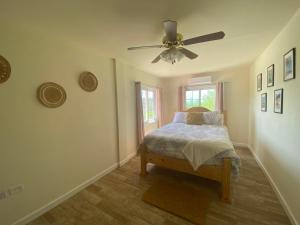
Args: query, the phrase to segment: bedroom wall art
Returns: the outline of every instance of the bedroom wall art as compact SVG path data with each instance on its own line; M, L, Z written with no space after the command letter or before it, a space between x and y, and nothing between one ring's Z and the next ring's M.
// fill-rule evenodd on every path
M261 93L261 110L262 112L266 112L267 110L267 93L263 93L262 95Z
M267 68L267 87L271 87L274 86L274 64L273 64Z
M0 55L0 83L3 83L9 79L11 72L11 68L9 63L4 57Z
M274 91L274 111L275 113L279 113L282 114L283 112L283 89L281 88L282 89L278 89Z
M284 61L283 59L284 66L284 72L283 77L284 75L284 81L291 80L291 79L295 79L295 75L296 67L295 65L296 49L294 48L290 50L284 55Z
M79 84L82 89L86 91L91 92L97 89L98 83L98 81L96 77L93 73L89 72L84 72L80 74L79 80Z
M56 108L64 104L64 103L66 99L66 93L64 89L64 88L57 84L52 82L47 82L40 85L37 91L37 96L40 102L45 106L51 108Z
M261 73L257 75L257 91L261 91L262 89L262 73Z

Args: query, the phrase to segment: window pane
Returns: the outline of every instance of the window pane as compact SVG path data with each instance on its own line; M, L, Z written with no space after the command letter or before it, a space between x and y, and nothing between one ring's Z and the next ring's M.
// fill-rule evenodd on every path
M145 99L147 94L146 90L142 90L142 98Z
M142 89L142 94L141 92L142 98L143 109L144 121L146 123L152 123L156 122L156 91L152 88L148 88L146 87Z
M215 110L215 101L216 93L215 89L207 89L205 90L201 90L201 106L205 107L211 110Z
M186 91L186 99L193 99L193 92L191 91Z
M202 106L207 108L211 110L215 110L215 102L216 92L215 88L211 87L207 87L207 89L204 85L203 87L199 86L199 89L195 89L195 86L193 90L189 90L185 91L185 100L184 104L186 109L193 107L197 107Z
M185 102L185 107L186 109L191 108L193 104L193 100L186 99Z
M149 120L153 120L154 116L154 103L153 99L148 99L148 118Z
M200 100L195 99L197 100L193 99L192 106L192 107L196 107L200 106Z
M193 100L198 99L199 99L199 90L194 90L193 93Z
M149 99L153 99L154 97L154 92L152 91L148 91L148 97Z
M201 97L206 96L207 96L208 92L208 90L201 90Z
M185 103L185 108L187 108L187 109L192 107L193 105L193 100L189 100L187 99Z
M141 93L142 97L143 113L144 121L145 123L148 119L147 108L147 92L146 90L142 90L142 95Z

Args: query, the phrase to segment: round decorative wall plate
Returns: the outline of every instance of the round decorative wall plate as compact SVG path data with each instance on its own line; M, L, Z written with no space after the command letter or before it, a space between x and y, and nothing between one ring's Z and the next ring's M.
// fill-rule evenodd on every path
M66 97L66 93L64 89L64 88L57 84L52 82L48 82L40 85L38 89L37 94L39 101L45 106L51 108L55 108L60 106L65 103Z
M95 91L98 85L98 81L95 75L90 72L84 72L80 74L79 80L79 84L83 90L90 92Z
M11 68L9 63L4 57L0 55L0 83L3 83L9 79L11 72Z

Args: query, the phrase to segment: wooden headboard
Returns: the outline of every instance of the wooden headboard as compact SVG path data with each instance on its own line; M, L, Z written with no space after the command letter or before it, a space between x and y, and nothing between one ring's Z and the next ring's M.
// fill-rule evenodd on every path
M186 110L182 111L185 112L207 112L212 111L204 107L193 107L191 108L190 108ZM224 125L227 125L227 116L226 111L223 111L222 115L223 114Z
M206 108L202 107L194 107L190 108L184 111L185 112L209 112L210 110Z

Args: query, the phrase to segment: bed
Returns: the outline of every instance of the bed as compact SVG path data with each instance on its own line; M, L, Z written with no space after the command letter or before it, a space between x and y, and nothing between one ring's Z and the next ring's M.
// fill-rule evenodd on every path
M156 130L145 137L143 143L139 146L139 150L141 157L141 176L147 176L147 163L151 163L161 167L187 173L219 182L221 185L221 190L220 195L222 202L231 203L230 192L230 187L231 173L233 172L237 175L239 166L239 158L235 152L228 135L227 128L207 125L169 124ZM185 112L209 112L208 109L201 107L193 107ZM211 158L210 153L215 156Z

